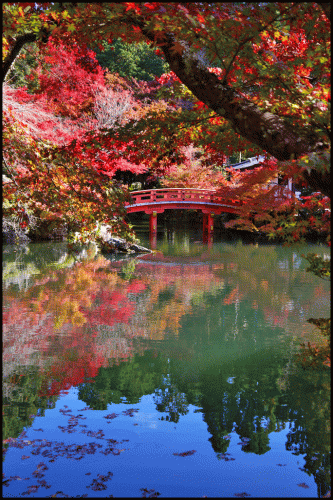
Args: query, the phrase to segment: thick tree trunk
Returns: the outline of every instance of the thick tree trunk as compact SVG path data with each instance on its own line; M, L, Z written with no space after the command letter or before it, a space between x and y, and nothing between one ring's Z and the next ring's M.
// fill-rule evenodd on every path
M164 51L167 61L172 69L180 79L192 92L198 98L219 115L230 121L235 132L268 152L280 161L285 161L292 158L296 159L310 151L318 151L326 149L327 145L317 138L316 134L306 132L301 136L295 133L292 127L279 117L267 111L261 109L256 105L238 94L231 88L222 84L218 77L206 68L201 68L195 60L187 59L185 67L185 60L180 56L171 54L170 47L165 47Z

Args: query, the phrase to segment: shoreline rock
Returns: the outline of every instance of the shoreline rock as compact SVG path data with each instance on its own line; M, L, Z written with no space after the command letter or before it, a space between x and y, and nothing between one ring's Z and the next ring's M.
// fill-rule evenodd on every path
M42 224L33 228L29 228L25 230L19 228L4 219L3 223L2 234L3 238L7 244L13 244L24 245L35 242L42 241L65 241L67 232L66 226L59 228L53 228L52 231L48 231L47 227L42 227ZM137 243L131 242L117 236L113 236L111 232L111 228L105 224L101 224L96 230L95 237L91 244L96 245L96 253L99 251L105 254L123 254L146 253L152 253L152 250ZM70 247L78 246L82 250L85 245L78 242L70 245Z
M104 225L101 225L97 234L96 238L96 242L100 248L101 253L124 253L128 254L139 253L152 253L152 250L136 243L129 242L124 239L117 236L113 236L110 234L108 226Z
M152 253L152 250L137 244L129 242L121 238L109 235L107 239L102 241L97 241L100 248L101 253L124 253L128 254L139 253Z

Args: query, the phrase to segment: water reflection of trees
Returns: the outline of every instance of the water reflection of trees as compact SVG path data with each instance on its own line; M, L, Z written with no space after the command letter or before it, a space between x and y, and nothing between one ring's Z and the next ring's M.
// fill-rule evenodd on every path
M2 410L3 420L2 432L4 442L9 438L14 438L18 437L25 427L29 427L32 423L36 415L43 416L46 409L53 408L55 404L56 397L49 396L41 397L39 391L43 384L43 376L38 367L22 367L9 373L3 372L3 379L2 383L3 387Z
M239 437L242 451L261 455L269 450L269 437L272 432L278 432L284 428L287 422L291 422L285 448L294 454L305 454L304 470L315 478L320 495L325 494L329 488L330 480L330 381L329 374L324 371L314 371L310 374L296 367L288 375L288 390L281 389L279 379L284 376L280 360L271 359L270 366L258 371L248 365L232 367L233 377L229 378L230 366L223 370L217 365L197 372L195 381L182 375L191 370L161 352L146 350L141 356L137 355L126 362L100 369L94 379L94 383L79 384L79 398L92 409L106 410L108 404L126 402L136 405L143 395L152 394L157 411L161 413L161 419L175 423L189 411L189 405L194 404L202 414L210 436L209 440L218 458L224 458L229 446L229 435L235 429ZM12 412L4 415L5 436L19 435L24 426L31 425L30 411L36 414L39 408L50 408L50 398L37 398L38 389L43 385L42 374L36 371L25 378L11 378L13 386L17 388L11 397ZM20 405L21 399L29 402L28 416L14 409L16 399ZM183 365L191 363L188 359Z
M281 428L277 423L275 412L276 402L280 393L276 388L276 380L279 366L275 362L274 366L259 373L251 373L250 369L244 371L236 369L233 383L228 383L226 373L215 373L212 378L212 370L207 374L203 373L202 378L203 393L201 400L201 406L204 420L207 422L209 431L212 435L211 441L214 449L217 453L225 453L229 442L227 437L234 429L241 439L243 451L258 454L269 452L269 433L278 432Z
M313 304L313 276L300 270L299 263L292 254L282 257L273 247L265 247L265 252L252 246L230 245L216 256L207 254L194 265L160 256L134 260L129 264L111 262L100 256L87 262L67 263L57 255L59 268L50 262L36 269L20 291L11 273L4 291L4 358L8 377L15 373L18 377L35 364L40 383L24 389L45 402L73 385L79 386L79 395L91 408L106 409L108 404L126 401L135 405L144 394L152 394L161 417L175 423L188 412L189 405L194 404L202 413L210 434L210 442L217 455L225 454L229 444L227 437L234 427L243 440L242 451L263 454L269 449L269 433L280 431L288 420L293 422L287 444L292 452L306 453L306 470L315 477L323 492L328 484L329 382L321 382L326 373L311 372L309 381L305 372L283 372L288 352L283 348L291 343L281 326L293 327L296 334L303 328L300 307L306 319ZM8 432L17 433L28 421L17 409L15 426L12 416L7 418ZM238 365L229 364L221 351L221 343L237 353ZM316 299L325 299L326 289L322 284L315 287ZM8 397L6 408L22 404L14 397ZM168 337L178 340L174 343L153 343ZM300 288L300 281L309 286ZM24 265L30 264L25 255ZM249 366L261 368L251 371ZM14 273L21 271L18 264Z
M164 379L155 390L153 398L156 405L156 410L162 413L167 413L167 415L161 417L161 420L165 420L176 423L178 422L181 415L186 415L188 412L188 402L185 394L179 391L176 385L173 383L169 374L162 378Z
M262 320L276 326L288 326L299 330L301 310L303 317L313 305L313 291L311 286L301 288L296 298L292 287L302 281L310 285L313 277L304 272L299 272L300 265L293 253L282 258L273 245L263 249L239 244L226 246L222 253L207 252L198 257L194 265L183 258L171 258L158 255L125 263L112 263L100 256L89 262L73 263L65 253L61 255L47 250L51 257L42 257L39 252L23 254L19 263L14 257L16 278L9 271L11 264L7 255L4 300L4 322L6 338L15 343L27 333L33 331L35 338L58 337L63 336L65 348L82 344L82 339L90 328L90 336L96 339L91 344L95 357L104 357L102 364L112 357L120 359L132 354L133 349L129 339L142 336L154 340L161 340L167 335L178 335L183 319L189 316L196 306L206 308L213 295L220 294L222 301L221 314L218 319L223 325L225 312L230 313L230 308L246 310L246 315L255 316L260 312L264 314ZM248 320L243 314L243 322L233 326L227 333L235 335L245 331ZM18 291L14 284L20 282L19 272L30 275L22 291ZM323 302L327 290L320 284L315 290L317 303ZM25 346L34 344L34 338L21 342ZM267 275L267 268L274 269L274 274ZM49 350L43 339L43 351ZM309 325L305 325L308 330L314 329Z
M286 448L296 455L305 454L305 463L304 468L307 473L314 476L318 489L318 496L322 497L330 489L331 479L331 467L330 463L331 449L331 409L330 398L331 382L329 370L320 369L304 370L299 368L289 375L289 389L285 396L286 406L289 410L288 417L292 423L287 437Z
M151 394L159 384L160 380L160 370L156 370L155 364L158 362L155 356L148 352L144 352L142 356L137 356L126 364L125 362L106 368L102 367L94 379L92 384L88 381L78 386L78 397L93 409L107 409L107 405L113 403L118 404L124 401L128 403L134 404L138 403L141 397L146 394Z
M167 357L168 355L154 351L147 351L141 356L136 356L127 362L100 370L93 385L85 384L79 387L79 397L93 409L106 409L107 404L124 402L137 403L143 395L152 394L157 411L161 413L161 420L177 423L182 416L188 413L190 405L194 404L201 413L210 435L209 440L218 458L224 458L229 446L230 433L235 430L240 438L239 444L244 452L260 455L270 450L269 441L271 432L280 432L291 422L285 448L293 454L305 454L305 470L309 475L313 475L318 485L318 492L328 492L330 481L330 384L329 374L323 370L309 374L298 368L288 375L289 391L281 389L279 381L284 372L280 360L271 358L269 364L259 371L248 365L233 367L232 384L228 370L224 371L217 365L206 370L200 369L195 380L182 375L189 369L185 366L192 360L180 362Z

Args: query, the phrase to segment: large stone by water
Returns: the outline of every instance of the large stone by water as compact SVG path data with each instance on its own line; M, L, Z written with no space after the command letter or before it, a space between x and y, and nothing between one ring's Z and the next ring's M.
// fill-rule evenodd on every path
M98 232L98 236L96 237L96 241L102 253L151 253L151 250L143 246L127 241L124 239L117 236L113 236L110 231L108 226L104 225L101 225Z

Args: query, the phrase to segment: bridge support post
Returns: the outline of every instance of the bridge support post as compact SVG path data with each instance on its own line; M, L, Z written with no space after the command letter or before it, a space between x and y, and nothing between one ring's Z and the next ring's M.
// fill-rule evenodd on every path
M156 250L157 242L157 234L155 233L151 234L150 232L149 237L150 246L152 250Z
M203 213L203 242L206 243L211 243L213 238L214 225L214 221L213 216L214 218L214 213L212 212L208 212L210 213Z
M150 215L149 231L150 235L156 234L157 232L157 212L155 211L153 211Z

